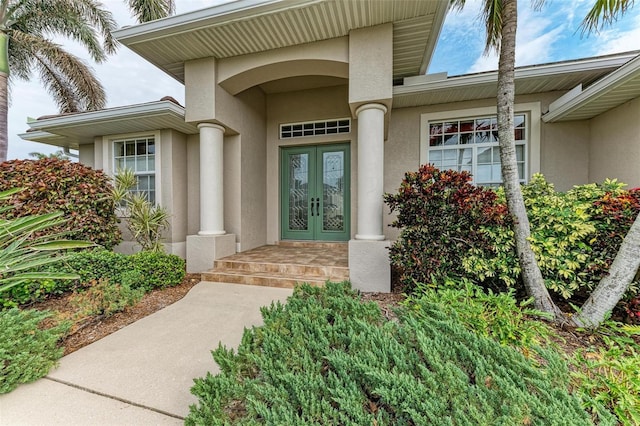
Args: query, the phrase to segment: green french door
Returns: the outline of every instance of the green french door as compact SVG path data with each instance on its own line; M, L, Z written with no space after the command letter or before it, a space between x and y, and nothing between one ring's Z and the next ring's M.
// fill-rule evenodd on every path
M350 151L349 144L339 144L335 145L325 145L281 148L281 221L282 239L340 241L348 241L350 236L349 222L350 216Z

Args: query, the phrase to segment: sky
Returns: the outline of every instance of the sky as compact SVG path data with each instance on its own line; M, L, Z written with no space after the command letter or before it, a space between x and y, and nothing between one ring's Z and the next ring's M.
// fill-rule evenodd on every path
M600 32L582 36L579 26L594 0L547 0L540 11L533 11L528 0L519 0L516 57L516 66L546 63L636 50L640 50L640 5L636 4L624 17ZM111 107L155 101L167 95L172 96L184 105L184 89L181 84L121 45L117 53L101 64L90 64L105 88L108 98L107 107ZM484 55L484 28L479 17L481 0L467 0L465 8L460 12L450 11L445 21L428 73L448 72L449 76L493 70L497 69L497 54ZM9 115L9 142L8 159L28 158L31 152L52 153L58 148L25 141L16 136L28 130L27 117L36 117L57 113L57 107L39 81L38 77L34 75L30 82L12 81ZM134 24L124 0L103 0L104 6L113 13L119 27ZM176 0L177 14L228 2L226 0ZM89 58L80 46L61 40L57 40L71 52L82 58Z

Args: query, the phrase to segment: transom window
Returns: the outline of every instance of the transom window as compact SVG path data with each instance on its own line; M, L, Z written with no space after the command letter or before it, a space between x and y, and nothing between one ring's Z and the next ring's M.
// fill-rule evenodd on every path
M459 171L466 171L471 173L475 184L486 186L499 186L502 182L500 157L499 155L497 119L495 115L454 120L428 121L428 162L443 170L451 169ZM514 118L517 165L520 180L523 184L526 178L527 150L527 119L525 114L516 114Z
M134 193L144 194L151 203L156 203L155 170L155 137L138 137L130 139L114 141L114 159L115 171L126 169L132 170L136 176L137 180L136 186L130 190Z
M351 120L347 118L345 119L332 120L326 121L306 122L282 124L280 127L280 138L285 139L301 137L327 135L334 134L349 133Z

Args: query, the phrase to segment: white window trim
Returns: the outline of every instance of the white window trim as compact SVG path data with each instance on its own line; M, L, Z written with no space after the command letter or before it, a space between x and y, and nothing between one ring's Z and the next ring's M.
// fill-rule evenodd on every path
M304 138L321 137L326 136L347 135L351 133L352 129L352 121L350 117L345 117L341 118L333 118L327 119L301 122L283 123L279 125L278 132L278 139L283 140L288 140ZM283 128L286 126L305 125L321 123L325 124L334 121L338 122L343 121L348 121L347 127L349 131L347 132L342 132L307 135L283 137ZM336 128L340 128L339 124Z
M156 151L154 160L155 174L155 184L156 204L162 206L162 185L161 162L162 151L161 135L161 131L152 131L150 132L142 132L119 134L104 136L102 138L103 169L106 174L114 178L116 173L115 167L114 142L129 139L145 137L148 138L153 137L155 141L155 149ZM122 211L120 216L126 216L126 212Z
M528 161L525 162L525 181L530 181L532 175L540 172L540 168L541 154L540 150L541 142L541 109L539 102L514 104L514 114L526 114L528 122L527 123L528 132L527 139L527 155ZM493 106L457 110L441 111L421 114L420 123L420 164L425 164L428 162L429 140L429 123L434 121L457 120L497 114L497 108Z

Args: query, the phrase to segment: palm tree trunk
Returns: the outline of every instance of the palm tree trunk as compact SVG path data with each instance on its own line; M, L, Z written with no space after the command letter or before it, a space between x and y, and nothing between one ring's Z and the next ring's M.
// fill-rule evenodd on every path
M8 50L8 36L5 32L0 32L0 163L6 161L7 157L8 141L8 83L9 73Z
M603 278L582 307L581 312L572 320L579 326L596 328L613 309L620 300L631 284L640 266L640 215L639 213L624 239L607 275Z
M509 211L514 220L515 242L525 288L529 296L533 297L536 309L553 314L558 319L564 318L561 312L553 302L544 283L543 278L528 240L530 233L530 226L525 207L518 175L514 135L515 60L516 31L517 27L517 0L502 0L502 27L498 76L497 112L498 130L502 176Z

